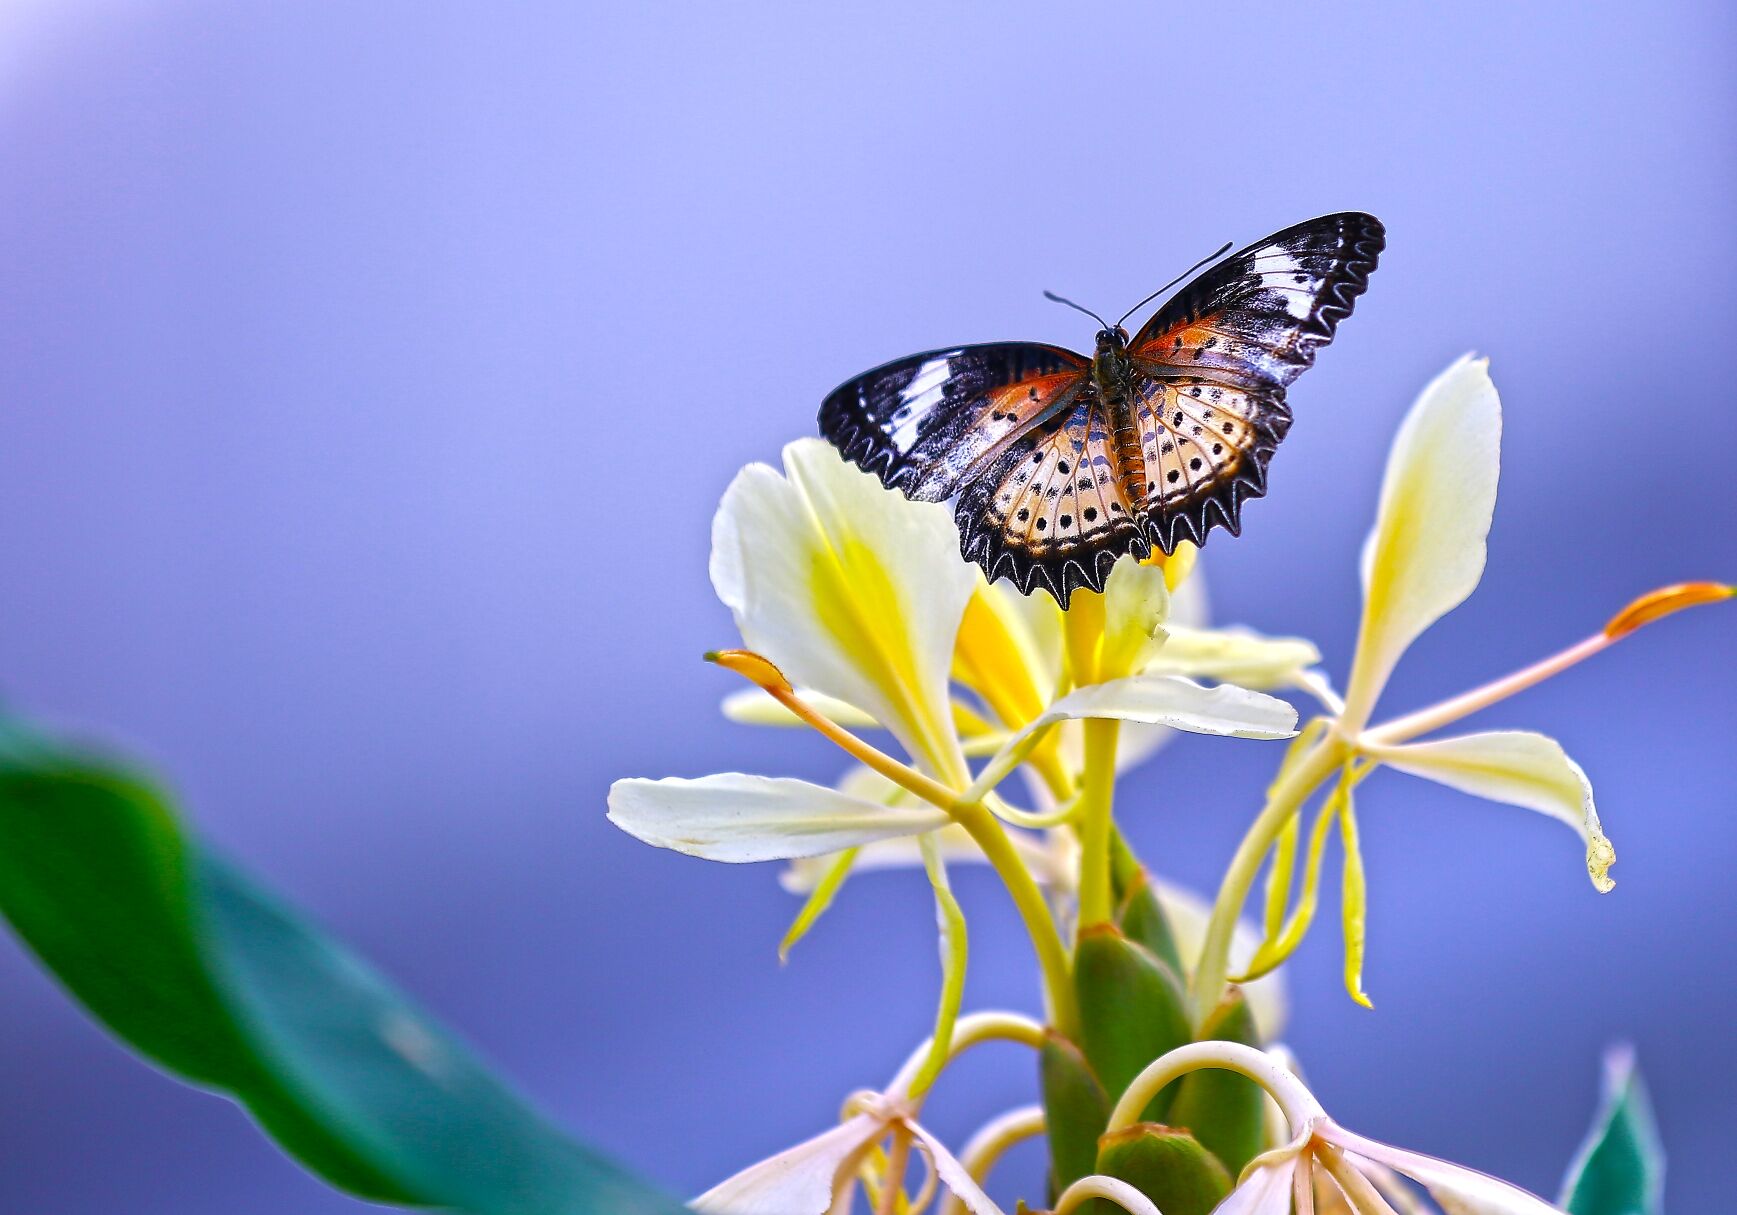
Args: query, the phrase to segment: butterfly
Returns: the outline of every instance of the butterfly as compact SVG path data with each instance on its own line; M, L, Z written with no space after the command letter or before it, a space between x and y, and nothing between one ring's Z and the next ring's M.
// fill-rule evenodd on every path
M1122 553L1171 552L1184 539L1198 545L1216 524L1237 535L1243 502L1265 493L1268 462L1292 423L1284 391L1312 363L1365 288L1385 242L1383 225L1370 214L1347 212L1305 221L1257 242L1202 272L1160 308L1131 339L1123 327L1102 322L1091 358L1047 343L1007 342L952 347L895 360L844 383L825 398L818 417L821 433L850 461L916 501L953 501L963 557L980 565L991 582L1005 576L1025 593L1042 586L1065 608L1075 589L1101 591L1110 568Z

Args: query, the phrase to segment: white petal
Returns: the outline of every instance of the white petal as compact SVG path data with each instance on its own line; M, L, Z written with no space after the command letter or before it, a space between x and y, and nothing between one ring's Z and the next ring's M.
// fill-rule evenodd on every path
M793 681L860 708L892 730L912 753L929 757L952 744L948 681L955 636L976 576L958 554L958 534L945 505L912 502L847 463L823 440L794 441L784 449L785 476L764 465L749 465L732 481L714 521L711 572L715 589L733 614L746 645L774 661Z
M1293 1178L1299 1159L1293 1154L1278 1162L1261 1165L1251 1170L1229 1195L1213 1209L1212 1215L1290 1215Z
M1167 639L1142 669L1149 674L1172 674L1228 682L1252 689L1270 689L1296 686L1303 672L1319 663L1322 657L1313 643L1300 638L1270 637L1242 628L1197 629L1169 626Z
M1533 732L1495 731L1403 745L1364 748L1367 754L1396 769L1446 785L1477 796L1538 811L1566 823L1582 837L1590 879L1600 891L1608 891L1615 884L1606 874L1616 855L1602 830L1587 776L1554 739Z
M973 1215L1004 1215L1003 1210L991 1200L960 1162L927 1130L913 1121L907 1121L906 1125L928 1154L943 1185L957 1197Z
M1401 426L1389 456L1376 524L1363 553L1364 611L1348 694L1347 722L1360 730L1403 650L1432 623L1460 603L1476 588L1485 564L1486 542L1497 491L1501 426L1500 402L1487 371L1487 361L1465 356L1452 365L1425 389Z
M689 1207L706 1215L824 1215L832 1206L841 1174L853 1171L858 1161L885 1131L885 1121L877 1115L860 1114L832 1129L747 1168L691 1202Z
M1198 733L1265 739L1285 738L1295 734L1296 708L1277 698L1229 685L1209 688L1175 676L1137 675L1081 687L1053 704L1020 735L1040 725L1081 718L1110 718L1171 727Z
M1211 905L1198 893L1159 879L1154 884L1156 894L1173 934L1180 955L1191 975L1203 944L1211 912ZM1282 968L1241 986L1263 1039L1270 1040L1282 1033L1287 1018L1288 1004ZM1240 919L1234 929L1230 954L1231 974L1244 969L1261 945L1262 933L1255 925Z
M942 811L928 806L890 807L797 779L727 773L695 779L628 779L615 782L610 789L608 818L620 828L648 843L712 860L740 863L819 855L882 840L929 831L950 821Z
M781 703L760 687L748 687L726 695L721 704L722 713L728 719L742 724L787 727L804 725L802 721ZM871 728L877 724L874 718L862 710L812 689L799 688L796 693L802 700L835 723L850 729Z
M1560 1215L1559 1209L1526 1191L1481 1172L1426 1155L1399 1149L1355 1134L1326 1120L1316 1127L1318 1136L1357 1155L1382 1164L1422 1185L1447 1215Z

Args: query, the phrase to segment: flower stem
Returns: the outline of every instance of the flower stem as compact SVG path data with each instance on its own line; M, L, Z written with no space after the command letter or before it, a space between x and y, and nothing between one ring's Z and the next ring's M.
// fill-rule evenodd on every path
M1196 1024L1204 1023L1221 1001L1228 981L1230 948L1236 924L1267 853L1290 819L1314 790L1338 769L1346 756L1346 743L1330 732L1283 771L1269 792L1267 802L1243 838L1220 885L1202 947L1193 982L1193 1008Z
M1084 777L1082 793L1076 813L1081 847L1079 886L1079 921L1082 928L1111 921L1113 910L1111 855L1115 761L1120 723L1113 719L1092 718L1084 721Z
M1009 892L1031 939L1040 967L1049 1011L1057 1030L1070 1036L1077 1032L1077 1012L1068 953L1044 895L999 820L982 803L966 800L954 789L883 752L825 716L804 701L776 668L759 656L746 651L723 651L708 657L756 682L795 716L869 768L948 813L974 839Z
M978 1012L961 1017L955 1024L946 1059L949 1063L973 1046L989 1041L1012 1041L1041 1051L1047 1040L1044 1027L1027 1016L1011 1012ZM912 1083L933 1049L933 1039L924 1042L910 1057L886 1088L886 1096L901 1099L909 1094Z
M1078 888L1079 924L1082 928L1109 921L1112 915L1111 844L1113 833L1113 791L1119 722L1096 718L1083 721L1084 750L1082 788L1075 819L1081 848ZM1066 613L1066 638L1070 669L1075 686L1083 687L1101 679L1100 654L1105 626L1104 595L1081 590Z
M1298 1133L1311 1121L1324 1116L1324 1111L1301 1081L1266 1052L1240 1043L1216 1040L1189 1044L1174 1049L1151 1063L1130 1082L1111 1113L1105 1133L1110 1134L1135 1124L1150 1101L1169 1083L1190 1072L1210 1068L1237 1072L1261 1086L1281 1109L1293 1134Z
M1124 1181L1105 1175L1092 1175L1080 1179L1069 1186L1058 1198L1052 1215L1073 1215L1095 1200L1102 1200L1114 1203L1130 1215L1162 1215L1156 1205L1136 1188Z

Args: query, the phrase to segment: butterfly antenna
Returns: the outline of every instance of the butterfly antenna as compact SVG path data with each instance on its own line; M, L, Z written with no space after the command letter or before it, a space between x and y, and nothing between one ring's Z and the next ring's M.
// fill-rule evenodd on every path
M1072 301L1045 289L1042 294L1048 300L1062 304L1081 312L1097 321L1103 329L1113 328L1094 312Z
M1118 326L1131 315L1159 296L1203 267L1223 256L1232 246L1232 242L1227 242L1211 254L1146 297L1123 314L1117 323Z

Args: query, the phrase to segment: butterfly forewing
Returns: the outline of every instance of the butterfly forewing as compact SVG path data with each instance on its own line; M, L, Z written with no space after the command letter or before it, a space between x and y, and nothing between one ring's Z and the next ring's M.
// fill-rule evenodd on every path
M924 353L884 365L850 381L828 394L820 413L820 431L848 459L916 500L939 501L957 494L967 473L993 459L996 449L1046 417L1059 414L1089 381L1090 361L1061 348L1033 343L1016 342L976 345Z
M1309 366L1365 289L1385 239L1381 224L1370 215L1344 212L1299 224L1241 251L1199 276L1154 315L1129 344L1133 367L1132 398L1138 403L1149 491L1147 518L1152 541L1169 552L1182 538L1200 543L1214 524L1239 531L1241 503L1265 492L1267 463L1292 421L1284 390Z
M1128 344L1143 370L1165 376L1195 374L1241 383L1250 388L1283 389L1312 364L1317 349L1331 340L1338 325L1364 290L1384 243L1384 228L1374 217L1360 213L1343 213L1300 223L1239 252L1200 275L1158 311Z

